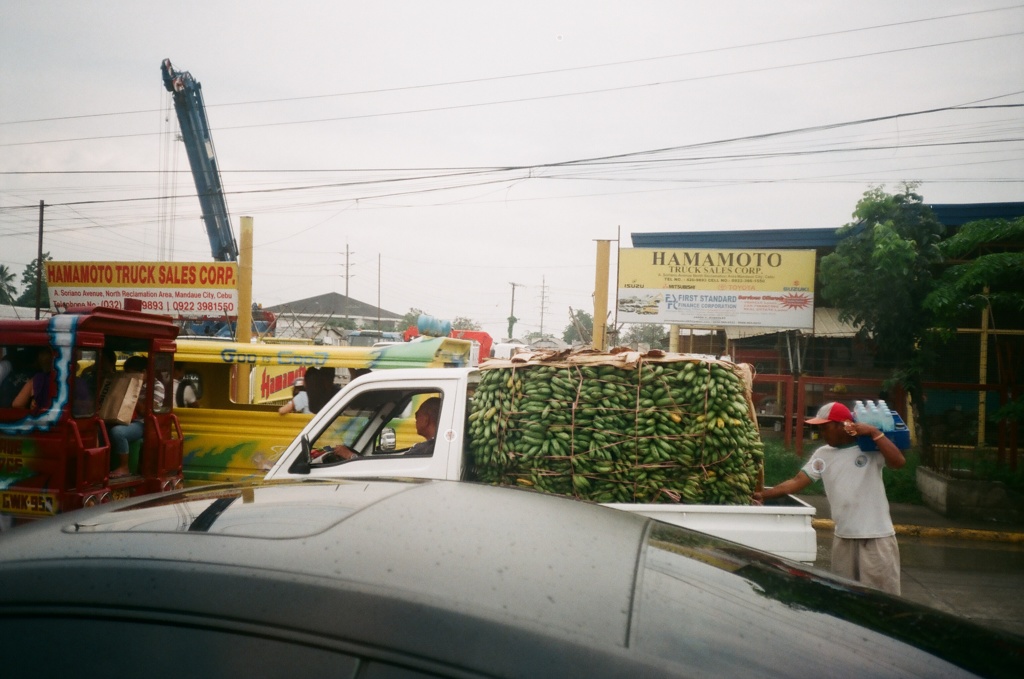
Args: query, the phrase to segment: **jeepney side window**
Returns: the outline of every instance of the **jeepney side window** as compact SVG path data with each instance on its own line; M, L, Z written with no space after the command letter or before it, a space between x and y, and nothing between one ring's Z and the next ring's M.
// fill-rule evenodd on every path
M33 347L23 346L7 346L2 361L2 367L4 374L0 380L0 408L11 408L14 400L18 396L26 381L30 380L35 371ZM23 417L23 412L15 415L11 415L11 419Z
M173 354L162 352L154 355L153 359L154 381L154 397L153 406L154 412L161 413L169 412L172 408L174 396L173 381Z
M75 352L73 364L74 370L72 397L72 416L76 418L92 417L96 412L97 403L99 366L99 352L95 349L87 349L77 348Z
M0 384L0 408L16 408L22 411L32 409L38 411L50 409L55 393L50 393L54 385L52 379L57 374L52 370L55 353L50 345L27 345L14 349L7 347L9 364L4 367L7 375ZM26 385L32 386L36 377L44 373L51 375L51 380L41 381L39 385L47 390L41 395L34 391L35 387L24 393ZM20 396L23 401L17 405Z

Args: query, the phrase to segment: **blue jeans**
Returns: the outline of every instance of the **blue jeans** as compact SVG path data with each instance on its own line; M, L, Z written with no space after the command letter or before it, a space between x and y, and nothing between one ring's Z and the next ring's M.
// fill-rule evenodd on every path
M112 453L118 455L128 455L130 443L142 439L144 432L144 421L138 418L127 425L116 424L109 428L109 434L111 441Z

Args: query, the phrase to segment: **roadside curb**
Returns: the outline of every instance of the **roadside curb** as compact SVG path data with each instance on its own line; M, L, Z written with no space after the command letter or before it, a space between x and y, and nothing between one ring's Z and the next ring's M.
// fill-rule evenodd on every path
M949 527L928 527L911 525L897 524L893 526L897 535L901 535L917 537L937 537L979 540L997 542L1024 543L1024 532L1006 531L998 531ZM812 527L816 530L826 532L833 532L835 525L832 519L812 519Z

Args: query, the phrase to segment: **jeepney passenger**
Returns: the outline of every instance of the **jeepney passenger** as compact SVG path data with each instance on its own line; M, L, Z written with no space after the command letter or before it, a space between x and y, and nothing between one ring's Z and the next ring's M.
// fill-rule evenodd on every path
M131 356L124 362L123 369L124 373L141 373L143 380L143 386L140 392L134 415L130 424L115 424L109 428L109 432L112 449L112 455L116 455L117 466L110 474L111 478L126 476L132 473L129 467L130 447L131 443L142 439L144 434L144 417L148 412L146 382L145 377L149 361L144 356ZM162 403L164 398L164 388L162 383L157 379L154 389L154 403Z
M190 408L199 406L198 402L199 398L195 386L191 380L185 379L185 365L181 362L175 360L174 365L173 394L175 408Z
M310 414L309 400L304 377L299 377L294 380L292 387L293 398L287 403L280 407L278 411L280 415L285 415L291 413L301 413Z
M48 346L38 348L36 359L36 365L37 371L31 379L27 380L13 402L11 407L18 408L32 408L36 413L48 409L57 390L55 381L56 375L53 369L53 350Z
M0 385L4 381L11 372L13 367L7 347L2 347L3 356L0 360Z
M19 394L25 384L31 379L33 372L33 364L30 352L26 348L8 349L4 362L10 365L10 369L0 382L0 408L9 408L13 406L13 401Z

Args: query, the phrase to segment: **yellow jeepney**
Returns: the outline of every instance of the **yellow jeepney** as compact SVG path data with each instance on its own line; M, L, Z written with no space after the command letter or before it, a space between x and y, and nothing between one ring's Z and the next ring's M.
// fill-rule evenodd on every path
M178 339L174 363L185 371L182 380L188 381L199 395L196 407L175 407L184 437L183 468L186 485L256 478L261 478L314 415L295 413L280 415L277 408L291 398L293 382L312 368L333 373L338 383L361 371L397 368L460 367L469 365L472 345L470 341L448 338L438 338L374 347L342 347L304 344L247 344L200 339Z

